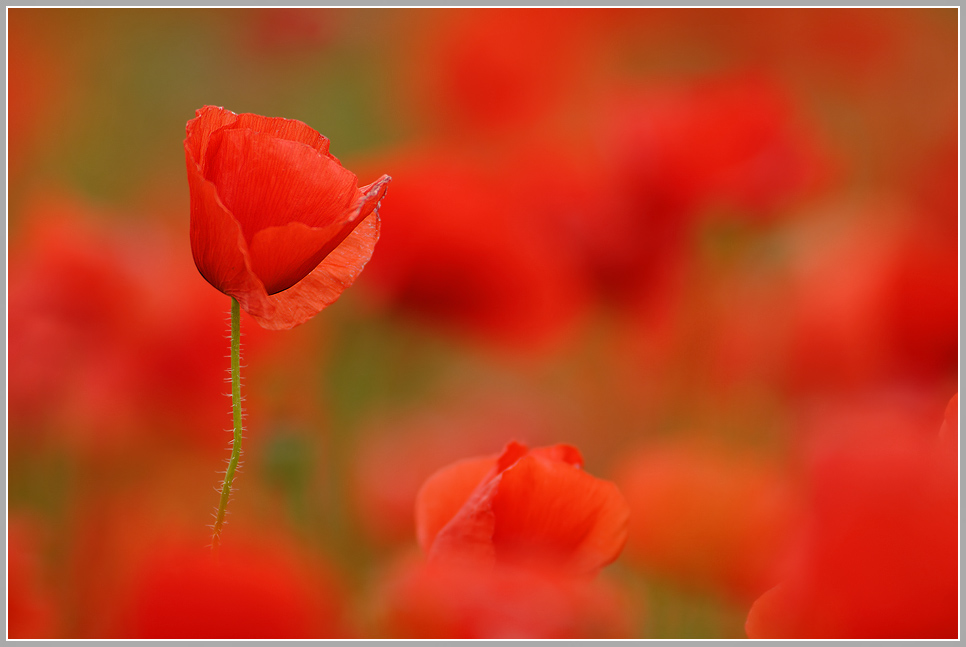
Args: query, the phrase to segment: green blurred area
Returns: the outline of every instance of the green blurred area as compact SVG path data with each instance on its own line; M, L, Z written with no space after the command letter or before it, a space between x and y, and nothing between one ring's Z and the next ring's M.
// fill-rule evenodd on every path
M58 87L47 88L47 100L65 103L53 108L58 118L40 126L50 144L33 154L24 181L11 184L12 228L18 227L17 206L28 189L51 182L80 192L99 202L113 204L136 203L145 188L159 185L177 193L187 209L187 188L182 181L184 125L202 105L219 105L235 111L284 116L315 125L334 142L333 153L352 157L404 138L387 117L385 52L379 50L380 33L389 29L393 19L390 12L324 9L325 18L312 17L316 29L327 30L306 43L269 43L262 52L257 47L263 14L258 10L168 9L13 9L8 13L11 34L34 41L23 55L40 57L46 73L57 72ZM20 72L17 49L12 52L15 90ZM43 83L44 79L28 79L26 83Z

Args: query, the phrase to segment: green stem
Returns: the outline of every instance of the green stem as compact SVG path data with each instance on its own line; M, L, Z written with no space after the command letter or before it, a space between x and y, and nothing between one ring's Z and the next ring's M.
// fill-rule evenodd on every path
M232 483L238 464L241 452L242 434L242 416L240 392L240 312L239 305L236 299L232 297L231 308L231 373L232 395L232 408L234 427L231 455L222 486L220 500L213 528L212 547L216 552L221 542L221 534L225 519L226 509L230 496Z

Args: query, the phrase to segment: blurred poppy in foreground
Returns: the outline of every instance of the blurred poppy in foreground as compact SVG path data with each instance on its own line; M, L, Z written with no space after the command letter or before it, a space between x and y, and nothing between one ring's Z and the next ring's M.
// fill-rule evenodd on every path
M695 82L661 87L632 87L614 92L599 123L603 142L617 172L638 183L625 185L637 191L632 196L654 214L681 218L699 215L710 207L731 206L749 220L766 220L779 216L782 208L826 183L832 169L812 126L802 120L790 95L768 76L732 73Z
M353 282L371 256L379 231L378 207L390 180L388 175L363 188L357 188L357 178L328 152L329 140L300 121L236 113L206 105L187 125L184 145L191 198L191 245L196 266L210 284L232 297L266 329L289 329L306 321L332 302Z
M749 614L745 629L751 638L890 639L954 639L958 633L958 475L955 412L946 411L942 439L934 432L927 434L893 415L868 415L863 426L861 416L841 419L856 428L846 429L843 423L827 422L825 433L817 440L810 467L809 519L787 578L756 601Z
M651 446L627 456L616 471L615 480L631 507L630 530L625 558L647 570L697 589L711 589L741 600L752 600L775 583L777 560L788 537L795 508L791 493L777 466L763 459L717 446L683 442Z
M617 591L594 579L600 569L617 558L626 540L628 509L615 485L595 478L582 470L582 457L576 448L563 444L533 449L511 441L500 455L461 460L436 472L425 482L416 500L417 538L429 560L405 562L388 577L381 596L381 618L387 631L394 636L432 638L547 638L626 637L630 634L629 606Z
M792 98L770 77L753 74L731 74L689 83L660 86L629 86L613 90L602 103L594 139L623 204L620 208L605 214L591 213L588 229L598 227L601 216L608 218L602 233L588 233L608 245L589 249L603 288L618 297L644 299L674 273L676 265L685 260L695 225L703 219L723 215L751 223L773 222L787 212L789 206L825 187L834 172L830 160L813 128L799 116Z
M188 250L183 237L145 219L137 224L109 222L115 213L94 208L79 199L47 196L29 203L24 212L27 221L11 250L9 303L10 439L18 446L57 439L74 450L96 453L110 450L131 451L131 442L147 438L186 439L197 446L222 447L225 400L209 395L224 388L224 308L184 261ZM246 347L251 356L260 356L270 342L275 350L289 341L270 334L246 322ZM51 393L57 393L57 406L51 406Z
M955 379L958 354L958 298L957 243L944 227L934 226L925 213L904 212L887 202L877 202L855 210L836 211L822 219L815 219L800 231L799 242L791 258L791 282L789 288L790 341L785 363L791 388L797 391L857 388L881 380L915 380L927 382Z
M97 637L136 639L299 639L345 637L346 629L342 615L344 597L313 563L311 558L282 537L249 537L222 547L217 555L201 544L169 536L152 541L149 551L139 551L139 557L123 567L125 575L119 585L105 634Z
M416 499L417 535L421 546L432 562L448 563L515 564L575 575L592 575L617 558L626 543L629 510L621 494L613 483L595 478L582 470L582 456L576 448L563 444L533 449L511 441L500 455L462 460L438 471L423 485Z
M606 581L570 577L565 574L536 571L511 565L492 568L470 563L454 564L429 563L406 560L389 573L379 592L377 614L384 632L393 638L456 639L546 639L627 638L632 636L632 618L635 611L621 590Z

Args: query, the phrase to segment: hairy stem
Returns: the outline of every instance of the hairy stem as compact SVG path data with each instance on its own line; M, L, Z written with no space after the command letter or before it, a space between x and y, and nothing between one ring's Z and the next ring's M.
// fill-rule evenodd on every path
M231 374L232 396L232 410L234 427L231 454L221 490L221 494L213 528L212 547L216 552L221 543L221 534L224 523L227 506L230 496L232 483L238 464L241 452L242 434L242 416L240 392L240 308L236 299L232 297L231 308Z

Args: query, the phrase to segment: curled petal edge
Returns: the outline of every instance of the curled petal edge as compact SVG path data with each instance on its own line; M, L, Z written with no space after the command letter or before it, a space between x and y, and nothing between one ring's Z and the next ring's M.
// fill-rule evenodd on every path
M354 206L349 220L359 222L335 249L325 257L322 262L303 279L290 288L273 295L268 295L260 281L252 274L252 279L258 283L258 291L239 296L247 297L247 306L239 299L240 305L264 328L272 330L290 329L305 322L326 307L334 303L345 289L352 285L370 259L380 233L379 205L387 190L391 177L383 175L379 180L361 189L361 196Z

